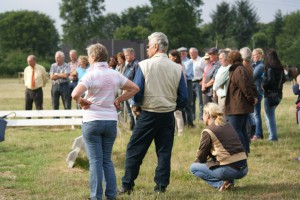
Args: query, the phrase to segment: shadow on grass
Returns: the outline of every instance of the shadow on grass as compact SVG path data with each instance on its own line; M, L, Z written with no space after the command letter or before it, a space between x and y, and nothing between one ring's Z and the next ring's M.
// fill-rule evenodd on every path
M89 161L86 155L81 153L80 153L75 162L73 167L75 167L80 168L85 170L89 170ZM113 152L112 157L113 162L114 160L114 165L117 166L122 166L123 168L125 161L125 153L123 152Z
M89 161L87 157L86 156L82 157L80 156L79 158L78 156L75 162L74 167L79 168L86 170L89 170Z
M258 184L252 185L254 184L247 185L240 187L241 186L233 187L235 188L231 191L231 195L238 197L241 196L245 197L246 196L250 198L250 197L254 199L298 199L300 194L299 187L300 189L300 183L266 183L264 184ZM295 193L290 193L291 189L293 191L299 191Z
M137 200L144 199L142 200L155 199L167 199L178 200L176 199L185 200L191 200L223 199L284 199L299 199L300 192L297 188L300 188L300 184L291 184L279 183L275 184L272 183L268 184L263 184L240 186L235 187L234 189L223 192L219 192L213 188L209 189L206 187L200 187L191 186L190 189L184 189L178 190L174 188L170 187L164 194L158 195L154 192L152 188L148 188L136 186L133 193L129 196L125 195L118 196L118 199L126 199ZM299 191L291 194L289 190Z

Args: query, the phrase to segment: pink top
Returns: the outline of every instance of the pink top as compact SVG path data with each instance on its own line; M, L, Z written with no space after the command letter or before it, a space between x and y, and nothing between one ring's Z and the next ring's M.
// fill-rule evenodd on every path
M117 111L114 104L115 97L118 89L123 87L128 79L118 72L114 70L109 68L108 64L105 62L99 62L93 64L79 82L79 83L87 88L87 95L84 97L92 103L89 109L83 111L83 122L93 121L98 120L117 120Z

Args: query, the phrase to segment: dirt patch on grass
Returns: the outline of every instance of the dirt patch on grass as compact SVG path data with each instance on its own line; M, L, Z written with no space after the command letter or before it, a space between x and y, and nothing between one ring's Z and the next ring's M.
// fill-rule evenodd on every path
M0 172L0 177L11 180L15 180L16 178L16 177L13 173L9 171L4 171L6 172Z
M28 196L28 192L24 191L26 190L22 191L14 189L2 188L0 186L0 200L8 200L23 199L27 199Z

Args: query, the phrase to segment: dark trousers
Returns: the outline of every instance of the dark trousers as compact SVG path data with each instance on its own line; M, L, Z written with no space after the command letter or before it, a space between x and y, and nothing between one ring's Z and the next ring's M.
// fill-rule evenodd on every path
M134 127L135 123L135 121L130 105L129 100L125 101L125 103L129 119L130 119L130 126L133 127Z
M193 113L192 109L193 99L193 87L192 82L191 80L187 80L187 90L188 94L187 103L185 107L185 110L183 112L183 118L186 126L187 125L192 127L194 126L193 121Z
M79 81L73 81L69 83L70 93L70 95L71 95L75 87L77 86L78 82ZM69 101L70 107L71 109L72 103L72 97L70 96L70 101L69 99L70 103Z
M65 109L71 109L70 100L71 97L69 85L66 81L65 83L52 85L51 93L52 101L52 108L55 110L59 110L59 99L61 96L64 108Z
M137 120L136 125L133 130L133 133L127 146L125 166L125 174L122 179L122 184L124 188L131 189L133 188L135 179L136 179L139 173L140 167L149 147L154 139L156 149L156 153L158 158L158 163L155 171L155 175L154 179L156 186L161 187L166 187L169 183L170 177L171 153L173 145L174 135L174 112L162 113L157 113L142 111L141 114Z
M236 132L237 132L242 144L244 146L247 156L249 152L250 154L250 140L247 131L247 120L248 114L239 114L235 115L228 115L227 118L232 126L233 126Z
M204 107L207 103L213 102L217 103L217 99L212 96L209 96L205 94L202 94L203 104Z
M199 120L203 120L203 105L202 92L200 84L199 86L199 81L196 81L192 83L193 87L193 99L192 108L194 120L196 119L196 100L198 97L199 105L198 103L199 107Z
M43 110L43 92L42 88L39 88L35 90L31 90L27 88L26 87L25 96L25 110L32 110L33 106L33 101L35 104L36 110Z

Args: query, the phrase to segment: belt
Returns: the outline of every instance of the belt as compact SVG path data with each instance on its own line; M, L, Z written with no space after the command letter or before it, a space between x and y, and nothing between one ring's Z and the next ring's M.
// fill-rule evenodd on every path
M57 84L53 84L53 86L59 86L68 85L70 83L68 82L64 82Z
M219 97L222 99L226 97L227 96L221 96L223 97Z
M240 171L246 168L247 166L247 164L243 165L245 166L240 167L235 165L229 164L228 166L239 171Z
M42 89L41 88L40 86L39 88L33 89L26 88L28 89L26 90L34 91Z

